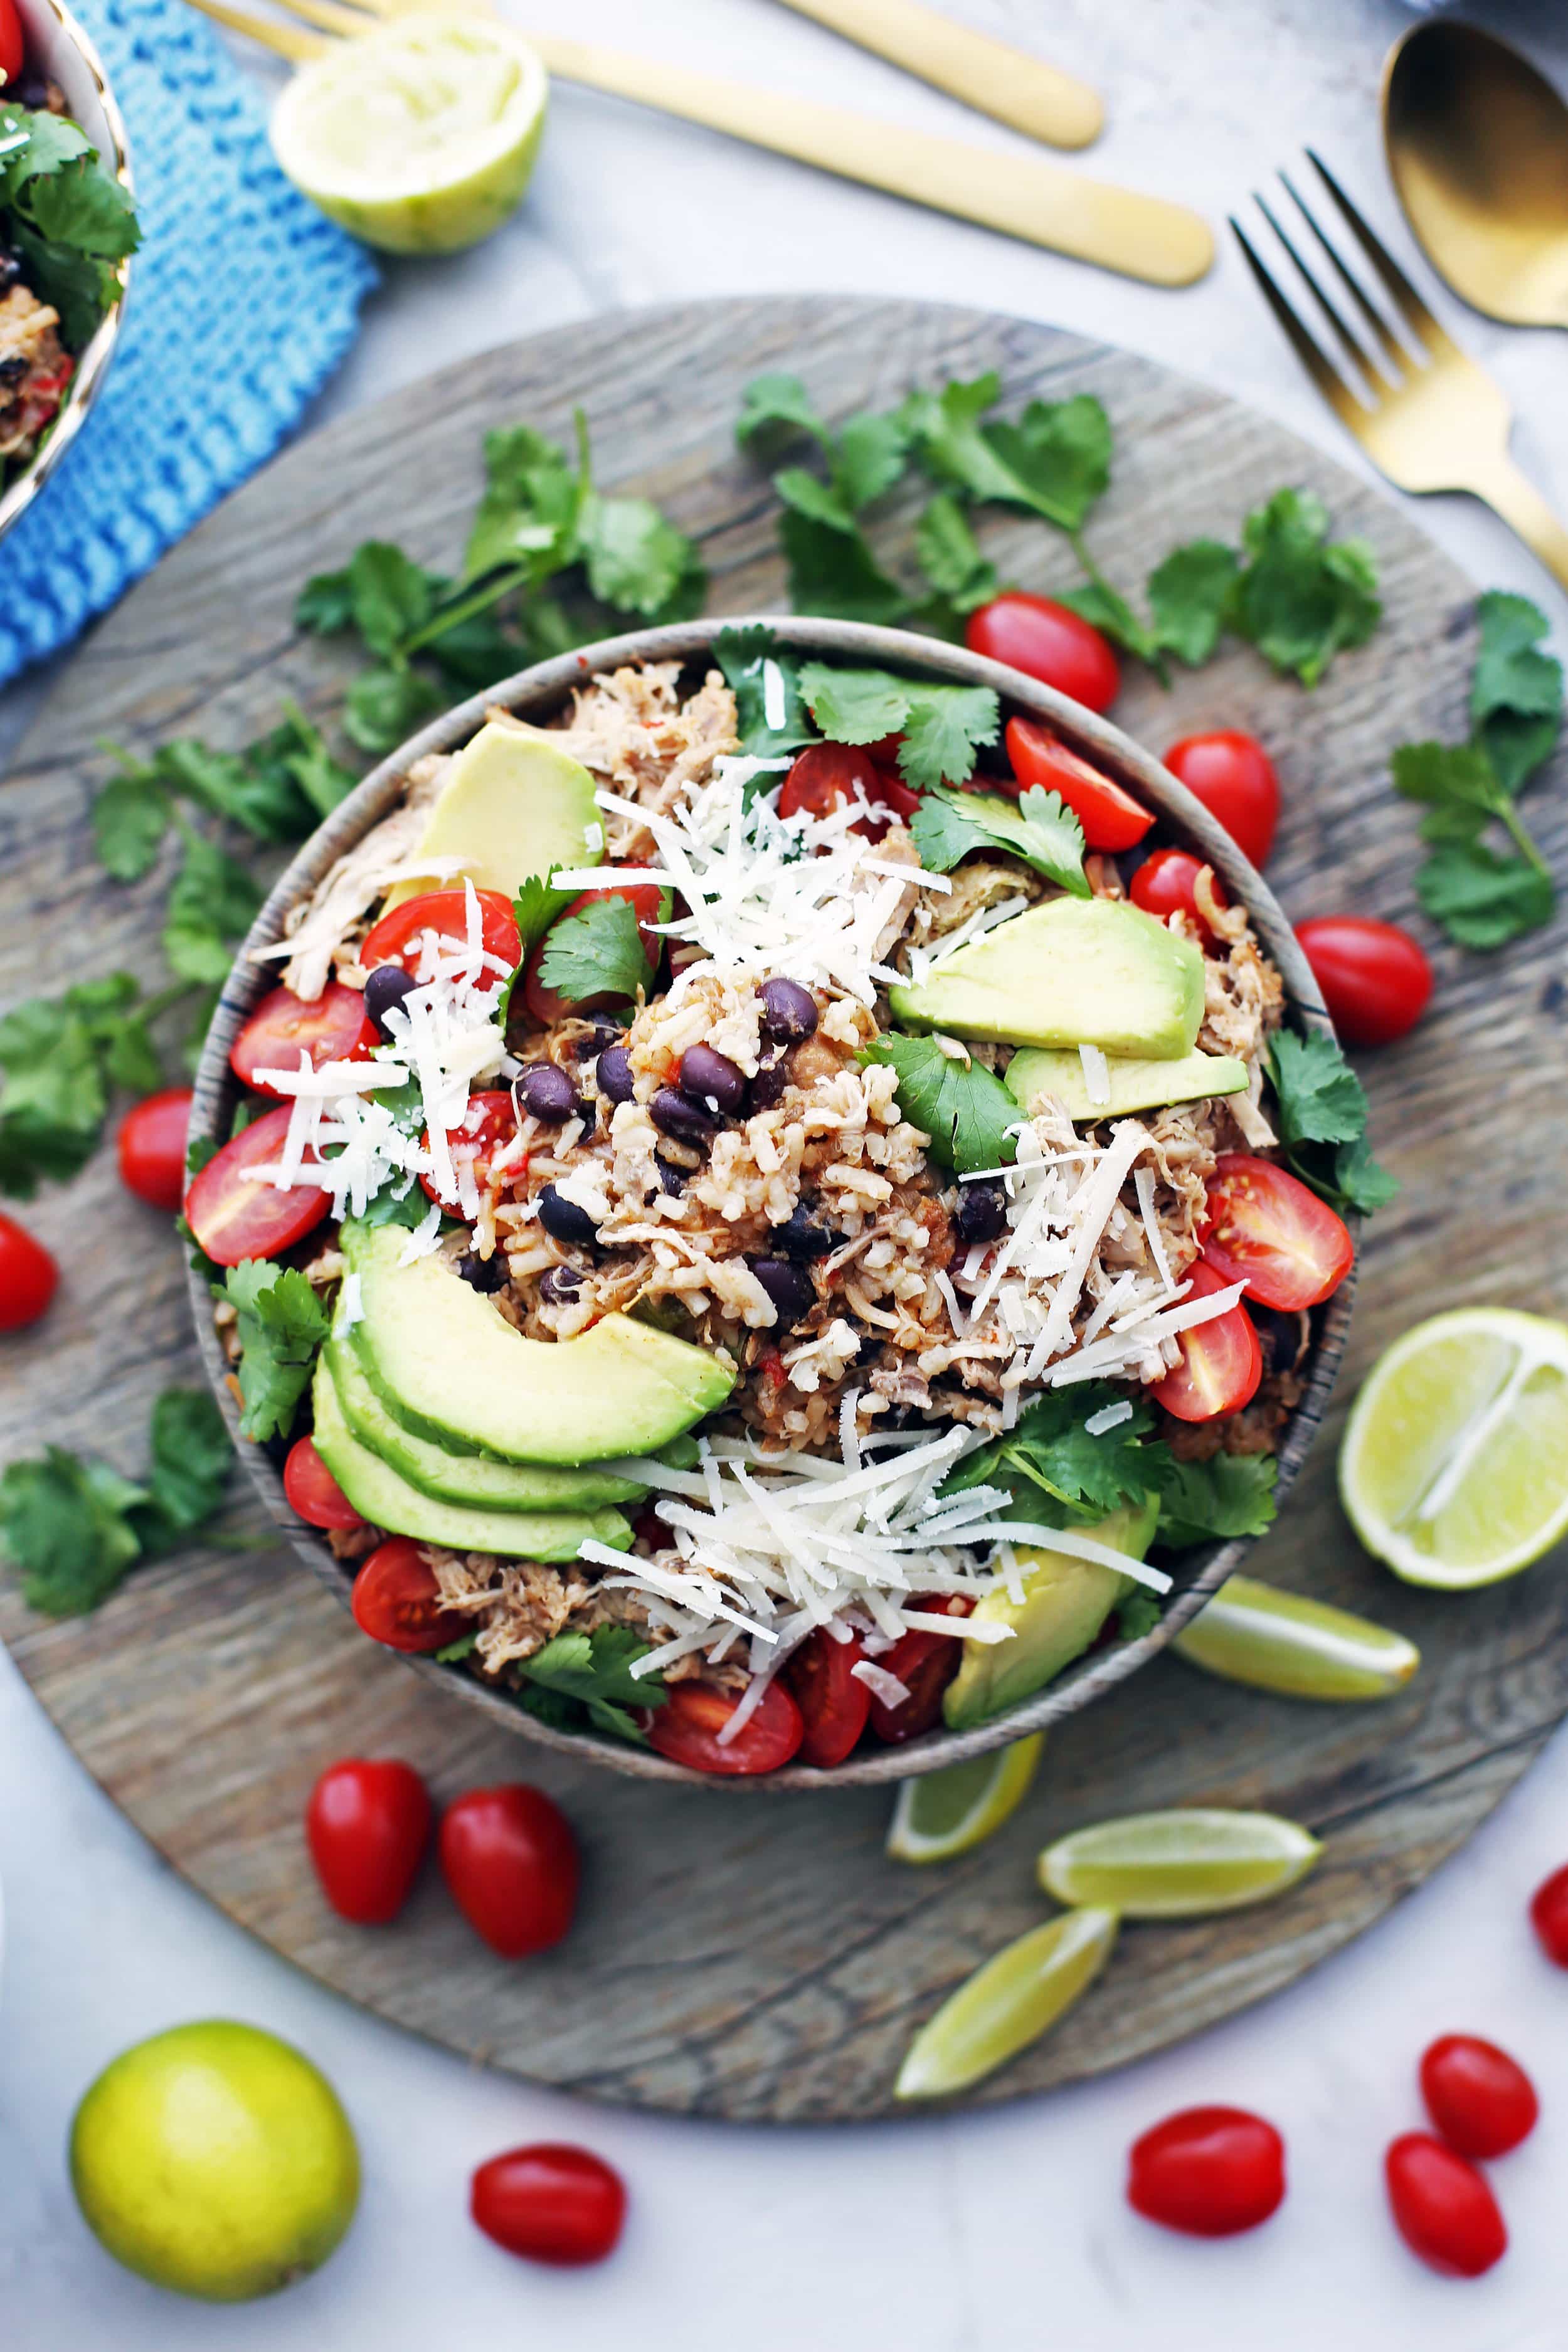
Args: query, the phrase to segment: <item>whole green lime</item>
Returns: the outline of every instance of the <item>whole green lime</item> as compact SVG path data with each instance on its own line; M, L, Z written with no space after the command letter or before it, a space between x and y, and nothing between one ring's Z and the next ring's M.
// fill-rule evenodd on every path
M273 2292L318 2268L337 2247L353 2220L359 2196L359 2154L348 2119L331 2084L303 2054L268 2032L229 2021L205 2021L176 2027L134 2045L105 2067L83 2096L73 2120L69 2150L72 2182L84 2218L107 2250L127 2267L164 2288L212 2301L245 2301Z

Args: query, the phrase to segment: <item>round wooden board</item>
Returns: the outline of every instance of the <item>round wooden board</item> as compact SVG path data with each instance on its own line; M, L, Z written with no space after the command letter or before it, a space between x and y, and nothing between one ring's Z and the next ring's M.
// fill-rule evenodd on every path
M512 1739L363 1641L238 1492L228 1526L261 1548L192 1554L136 1575L91 1619L51 1624L0 1588L0 1633L78 1757L167 1858L235 1918L329 1985L461 2053L593 2096L677 2111L792 2122L881 2116L909 2033L963 1973L1042 1915L1031 1860L1046 1839L1102 1814L1183 1801L1269 1806L1327 1834L1321 1868L1283 1902L1225 1920L1127 1931L1107 1973L1061 2031L969 2096L994 2102L1110 2068L1246 2006L1358 1934L1455 1849L1531 1759L1568 1705L1567 1591L1553 1568L1458 1601L1402 1589L1358 1552L1332 1500L1338 1421L1359 1372L1400 1328L1436 1306L1489 1299L1562 1311L1568 1282L1563 923L1493 960L1445 955L1436 1010L1411 1042L1366 1063L1378 1147L1405 1188L1373 1229L1341 1399L1257 1572L1378 1615L1419 1641L1426 1664L1408 1693L1383 1706L1331 1709L1264 1699L1161 1658L1115 1696L1058 1729L1032 1798L996 1839L953 1865L923 1873L882 1858L888 1799L875 1790L754 1803L628 1783ZM600 482L655 497L703 544L716 610L765 610L782 601L770 491L731 443L742 385L768 367L798 371L831 414L892 404L910 385L1000 369L1008 401L1097 392L1117 427L1116 477L1091 533L1110 576L1133 584L1178 540L1235 533L1245 511L1284 483L1310 484L1379 551L1389 617L1374 640L1308 695L1237 646L1165 692L1135 670L1116 717L1156 750L1196 724L1252 727L1279 754L1287 813L1269 877L1290 911L1410 914L1415 817L1387 789L1387 751L1401 739L1461 733L1470 646L1468 583L1391 505L1270 421L1148 362L1027 323L946 308L805 298L696 305L604 319L492 353L346 418L291 451L196 530L82 647L0 794L0 1003L118 967L157 980L163 879L116 887L94 865L86 822L105 736L136 750L184 730L228 746L272 723L284 695L325 713L343 672L340 652L290 633L294 593L369 535L395 536L432 566L452 567L478 488L482 430L522 418L563 439L577 401L590 412ZM578 1825L587 1859L581 1918L563 1950L521 1967L493 1960L458 1921L432 1872L397 1927L355 1932L327 1912L304 1859L300 1822L309 1785L326 1760L355 1750L408 1756L440 1796L521 1772L552 1790ZM109 1153L28 1214L65 1265L63 1293L41 1332L6 1344L0 1459L60 1442L138 1468L156 1391L199 1376L179 1262L158 1222L122 1194ZM989 516L985 537L1003 574L1044 588L1074 576L1066 544L1042 525ZM1560 871L1568 847L1568 809L1548 784L1534 804ZM911 496L887 526L906 542L919 503Z

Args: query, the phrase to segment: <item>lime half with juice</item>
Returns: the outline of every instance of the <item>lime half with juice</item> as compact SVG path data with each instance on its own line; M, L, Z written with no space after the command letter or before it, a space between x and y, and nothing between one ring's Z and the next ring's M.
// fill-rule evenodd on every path
M1341 1499L1364 1548L1411 1583L1461 1591L1498 1580L1530 1566L1568 1535L1568 1325L1517 1310L1479 1307L1450 1311L1422 1323L1384 1351L1356 1397L1342 1444L1339 1467Z
M269 126L273 150L285 174L328 215L366 243L397 254L449 253L474 245L498 228L516 208L532 173L546 115L548 82L541 58L521 35L501 21L477 13L411 14L332 47L300 68L277 102Z
M970 1850L994 1833L1016 1810L1032 1784L1046 1737L1039 1732L997 1751L901 1783L885 1849L890 1857L919 1865L946 1860Z

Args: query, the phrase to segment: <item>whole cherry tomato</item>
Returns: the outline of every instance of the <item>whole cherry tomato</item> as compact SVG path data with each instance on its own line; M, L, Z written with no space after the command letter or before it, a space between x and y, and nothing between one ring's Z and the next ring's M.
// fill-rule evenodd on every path
M417 979L425 933L433 932L451 948L465 946L468 937L468 891L462 887L423 894L401 903L374 927L360 949L359 962L366 971L391 961ZM500 892L481 888L476 892L481 917L481 946L485 951L512 971L521 960L521 941L510 901ZM492 974L495 985L500 985L501 974Z
M1558 1967L1568 1969L1568 1865L1564 1865L1547 1878L1537 1889L1530 1906L1531 1921L1538 1938L1548 1958Z
M732 1739L721 1744L719 1737L738 1706L741 1695L696 1679L671 1685L666 1701L652 1711L647 1736L652 1748L668 1759L699 1771L731 1777L755 1776L773 1771L788 1762L801 1748L805 1730L800 1709L782 1681L771 1682L757 1706Z
M1194 735L1179 741L1165 753L1164 764L1226 830L1251 863L1261 869L1270 851L1279 820L1280 799L1277 772L1266 751L1253 737L1240 731L1226 730Z
M1176 1418L1198 1423L1239 1411L1254 1397L1262 1378L1262 1358L1256 1329L1240 1301L1217 1318L1176 1334L1183 1360L1149 1389L1151 1396ZM1211 1296L1232 1286L1201 1258L1189 1271L1192 1297Z
M493 1158L517 1133L516 1109L510 1091L487 1089L470 1097L462 1119L448 1136L448 1147L455 1167L464 1160L471 1167L476 1188L482 1193L489 1183ZM423 1174L419 1181L429 1199L438 1202L450 1216L462 1218L466 1213L458 1198L440 1193L433 1178ZM428 1151L429 1140L427 1129L421 1136L422 1148ZM526 1161L517 1161L518 1173L524 1171Z
M645 884L616 882L581 894L564 908L556 922L564 922L602 898L612 898L627 900L636 914L642 948L651 968L657 972L665 945L662 936L650 927L663 920L664 886L657 880ZM581 999L571 999L543 983L539 971L552 934L548 930L534 945L529 956L523 992L529 1013L540 1027L550 1027L569 1013L585 1013L622 1001L612 992L599 992Z
M47 1310L58 1286L58 1267L51 1254L15 1220L0 1213L0 1331L19 1329L39 1319Z
M1221 1154L1209 1183L1200 1236L1205 1264L1226 1284L1245 1279L1249 1298L1280 1313L1295 1313L1321 1302L1337 1289L1353 1264L1354 1245L1347 1227L1336 1213L1297 1179L1274 1163L1247 1153Z
M414 1654L436 1651L473 1630L469 1619L443 1607L435 1576L413 1539L400 1536L389 1538L369 1555L356 1575L352 1596L352 1612L362 1632L387 1647Z
M1437 2039L1424 2053L1420 2065L1421 2092L1434 2126L1449 2146L1471 2159L1493 2158L1508 2152L1528 2137L1539 2116L1539 2101L1531 2079L1509 2054L1485 2039L1453 2033Z
M1177 2112L1142 2136L1130 2151L1127 2199L1141 2214L1170 2229L1202 2237L1229 2236L1257 2227L1275 2213L1285 2195L1284 2142L1275 2126L1247 2110L1211 2105Z
M309 1184L284 1191L251 1171L280 1160L291 1115L291 1106L280 1105L234 1136L195 1177L186 1194L184 1214L200 1246L217 1265L233 1267L246 1259L273 1258L304 1236L327 1213L332 1195Z
M557 2266L580 2266L603 2260L614 2250L623 2231L627 2195L618 2173L591 2151L570 2144L542 2143L516 2147L491 2158L472 2174L470 2212L478 2227L507 2251L531 2260Z
M804 813L820 819L854 802L859 789L873 807L888 812L884 817L861 817L851 829L879 839L894 818L905 820L920 807L920 798L891 768L878 763L877 755L884 745L852 746L831 742L812 744L797 755L779 792L778 814L785 819Z
M1342 1041L1355 1047L1390 1044L1407 1034L1419 1020L1431 996L1435 978L1428 959L1416 940L1399 926L1368 918L1342 916L1314 919L1297 927L1297 938L1318 982L1331 1017Z
M963 1640L917 1628L905 1632L876 1663L906 1686L908 1697L894 1706L873 1695L868 1713L871 1729L887 1744L901 1744L932 1730L942 1718L943 1694L963 1663ZM960 1617L969 1614L973 1602L962 1595L921 1595L910 1603L930 1613Z
M840 1643L821 1627L809 1635L789 1660L784 1675L802 1716L805 1730L799 1752L802 1762L823 1769L841 1764L855 1748L867 1725L871 1701L869 1689L852 1671L865 1654L858 1635Z
M240 1082L256 1092L276 1099L289 1099L285 1092L258 1075L264 1071L297 1071L302 1052L313 1070L329 1062L363 1060L382 1039L366 1012L363 992L333 982L314 1000L304 1000L284 986L266 995L243 1026L230 1049L230 1065Z
M15 85L24 69L25 58L24 38L20 16L14 0L0 0L0 74L5 85Z
M1489 2183L1470 2161L1429 2134L1412 2132L1394 2139L1385 2154L1385 2180L1394 2221L1407 2246L1433 2269L1449 2275L1475 2277L1491 2268L1507 2250L1507 2229Z
M409 1764L395 1759L345 1759L329 1767L315 1782L306 1811L306 1836L312 1862L330 1905L342 1917L365 1927L387 1924L398 1915L413 1888L429 1836L433 1811L424 1782Z
M1036 786L1057 793L1079 820L1089 850L1117 853L1133 846L1152 826L1155 817L1132 796L1036 720L1015 717L1006 725L1005 744L1018 793Z
M1133 874L1128 892L1134 905L1163 921L1179 910L1192 921L1203 944L1212 948L1218 942L1199 906L1196 892L1200 876L1209 875L1206 888L1214 905L1223 911L1231 903L1212 869L1188 852L1167 847L1154 851Z
M504 1958L520 1959L555 1946L567 1934L574 1916L580 1873L579 1853L572 1829L557 1804L541 1790L514 1783L466 1791L447 1809L439 1832L439 1858L445 1880L465 1917L483 1941Z
M347 1530L363 1526L366 1522L349 1502L319 1454L312 1438L308 1435L298 1439L290 1449L284 1466L283 1482L287 1498L299 1517L316 1528Z
M967 618L964 642L971 652L1004 664L1037 679L1095 712L1108 711L1119 690L1121 679L1117 656L1106 636L1069 607L1037 595L1012 591L978 608Z
M187 1140L192 1089L175 1087L153 1094L133 1107L121 1121L116 1140L121 1180L131 1192L154 1209L173 1213L180 1208L184 1187Z

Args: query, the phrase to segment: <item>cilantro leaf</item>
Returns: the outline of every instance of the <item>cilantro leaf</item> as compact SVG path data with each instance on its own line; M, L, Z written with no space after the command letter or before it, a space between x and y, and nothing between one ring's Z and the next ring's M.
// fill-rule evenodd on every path
M910 436L900 415L863 413L850 417L839 431L832 453L832 478L841 501L853 513L888 493L904 471Z
M568 565L576 554L578 522L590 487L585 459L586 430L579 422L580 464L575 470L560 448L526 424L488 432L484 445L487 484L466 549L462 576L468 583L501 567L521 567L526 575L538 583Z
M1280 1135L1289 1166L1300 1180L1336 1207L1371 1211L1394 1198L1398 1184L1373 1160L1365 1135L1369 1110L1363 1088L1335 1042L1321 1034L1301 1035L1281 1028L1269 1045L1268 1064L1277 1100Z
M1015 480L1012 502L1027 505L1062 529L1076 533L1109 484L1112 433L1103 404L1090 394L1078 394L1058 403L1032 401L1016 425L1001 421L983 429L984 438Z
M163 935L163 952L172 971L185 980L216 984L226 979L234 961L235 944L248 928L261 903L261 894L245 869L205 836L182 824L185 844L184 858L170 896L168 916Z
M797 499L813 496L796 488L797 502L786 504L778 530L789 572L789 593L795 611L888 625L907 614L910 601L901 587L880 568L869 546L835 495L804 472L798 481L812 483L826 509L843 519L826 520L805 510Z
M592 899L575 914L564 918L549 931L540 966L540 981L573 1005L600 996L620 1001L635 999L651 989L654 971L643 946L635 908L626 898L605 896Z
M470 1655L477 1646L478 1632L474 1630L466 1633L436 1651L434 1654L437 1664L455 1664Z
M552 865L544 877L532 876L524 880L511 904L522 946L525 951L542 937L570 900L570 895L552 887L552 878L557 868Z
M133 204L129 192L119 180L99 165L91 152L73 158L47 176L36 175L27 182L22 208L35 228L48 242L104 261L118 261L134 251L141 239Z
M81 350L121 290L111 265L43 236L27 226L18 213L12 212L7 226L7 239L23 263L26 280L39 298L50 303L59 312L62 340L70 351Z
M1142 1638L1155 1628L1163 1614L1163 1601L1161 1596L1142 1586L1136 1586L1118 1604L1116 1615L1118 1639L1125 1643Z
M994 566L984 556L965 512L958 500L946 492L939 492L929 500L915 531L916 560L934 593L955 615L964 615L997 594L998 583Z
M1484 750L1503 789L1513 796L1551 752L1560 731L1563 704L1563 673L1561 662L1540 648L1551 626L1544 614L1526 598L1491 591L1479 598L1476 610L1481 638L1471 685L1470 711L1474 738Z
M934 1037L885 1033L859 1054L861 1063L889 1065L898 1074L897 1097L902 1116L931 1137L931 1156L960 1175L1009 1163L1016 1156L1016 1139L1007 1132L1022 1119L1018 1106L998 1078L982 1064L967 1056L955 1060Z
M233 1447L221 1413L208 1391L171 1387L159 1396L153 1409L151 1431L152 1467L149 1477L149 1506L171 1538L197 1527L217 1510L233 1461Z
M127 883L142 878L153 866L167 831L172 814L171 797L153 766L132 761L121 753L122 766L100 791L93 804L91 820L95 846L101 864L114 878Z
M706 573L690 541L647 499L605 498L593 492L584 502L579 528L581 551L593 593L618 611L637 613L647 617L685 617L670 610L684 592L696 593L696 610L700 610L706 594Z
M443 705L444 697L435 684L409 667L375 667L363 671L352 682L345 698L342 727L353 741L371 752L384 753L394 749Z
M1551 921L1556 907L1556 892L1551 875L1532 858L1514 854L1499 855L1482 843L1450 843L1437 848L1417 871L1415 888L1424 908L1460 946L1489 951Z
M888 672L872 669L837 669L817 662L803 664L799 676L803 694L814 719L827 740L850 744L868 744L901 730L910 710L910 683Z
M1374 1160L1367 1139L1363 1135L1341 1144L1335 1153L1332 1183L1340 1203L1369 1215L1387 1204L1399 1194L1399 1182Z
M329 1333L331 1317L300 1271L266 1261L247 1260L227 1271L223 1289L236 1309L242 1354L237 1370L245 1409L240 1428L252 1440L288 1435L300 1401L309 1384L315 1357Z
M70 350L79 351L120 290L113 265L134 250L141 236L132 199L117 177L104 168L79 126L65 117L0 102L0 207L6 215L6 241L16 249L33 291L59 310L63 340Z
M1153 1424L1148 1406L1135 1402L1131 1416L1095 1436L1083 1426L1100 1409L1126 1401L1123 1391L1102 1381L1045 1392L1022 1412L1015 1428L965 1458L942 1488L944 1496L984 1485L1001 1485L1010 1489L1016 1508L1037 1508L1040 1493L1080 1517L1093 1520L1160 1487L1169 1454L1164 1445L1145 1444Z
M668 1696L661 1677L655 1674L634 1678L629 1668L649 1654L650 1646L630 1627L605 1623L588 1632L563 1632L521 1664L520 1674L532 1687L522 1702L532 1711L569 1727L579 1708L585 1708L591 1725L604 1732L641 1743L646 1736L629 1710L661 1706ZM536 1702L543 1696L576 1704L562 1712L542 1708Z
M1257 647L1278 671L1295 674L1309 687L1319 682L1337 651L1360 646L1373 634L1382 613L1375 561L1369 547L1360 541L1329 541L1329 512L1315 493L1287 488L1246 519L1242 533L1248 562L1236 582L1227 614L1231 627Z
M714 641L713 656L735 698L742 751L752 758L767 759L791 752L817 740L801 688L798 661L780 649L769 629L756 626L721 630Z
M98 1143L107 1108L110 1084L126 1085L144 1093L158 1082L159 1071L140 1000L139 984L131 973L115 973L78 984L57 998L26 1000L0 1019L0 1192L31 1199L40 1179L68 1179L86 1163Z
M1216 646L1239 568L1239 560L1234 549L1214 540L1201 539L1176 549L1151 573L1146 587L1156 646L1194 667L1209 660Z
M827 433L800 378L785 373L767 373L752 380L745 388L735 430L736 444L766 465L773 464L784 446L804 436L826 446Z
M131 1510L146 1500L146 1492L100 1463L83 1460L52 1444L42 1458L13 1462L0 1476L0 1543L21 1573L22 1594L31 1607L56 1617L86 1613L104 1600L141 1554L142 1543L128 1517Z
M1083 584L1061 592L1058 599L1118 645L1154 666L1164 677L1159 646L1152 631L1142 623L1126 599L1104 577L1097 575Z
M367 1227L393 1226L412 1231L424 1223L430 1205L427 1196L416 1182L400 1197L390 1186L371 1199L357 1222ZM416 1130L422 1122L422 1117L416 1117L412 1123ZM389 1098L384 1092L374 1098L384 1103ZM423 1106L410 1106L417 1111Z
M1221 1452L1205 1461L1185 1461L1168 1454L1161 1485L1160 1515L1155 1541L1174 1549L1218 1539L1261 1534L1275 1521L1274 1490L1279 1465L1271 1454L1239 1455Z
M347 630L353 621L353 595L347 568L332 572L311 575L296 602L293 617L295 629L310 634L332 635Z
M434 576L413 561L400 547L387 541L367 541L355 549L347 569L353 624L371 652L386 659L399 651L405 640L431 617L439 584Z
M1422 821L1421 835L1428 843L1469 843L1476 839L1490 819L1502 814L1505 798L1488 754L1479 747L1429 741L1398 746L1392 758L1392 777L1396 793L1426 805L1431 813Z
M872 743L891 733L902 732L900 770L910 786L922 791L943 782L963 782L973 771L977 747L995 741L1001 726L999 698L989 688L924 683L876 669L846 669L808 662L800 671L801 688L814 719L827 740L855 744Z
M1015 802L999 795L950 793L938 786L926 789L909 826L924 867L944 874L973 848L1000 847L1024 860L1047 878L1079 898L1091 895L1083 866L1085 843L1081 824L1058 793L1034 786Z

